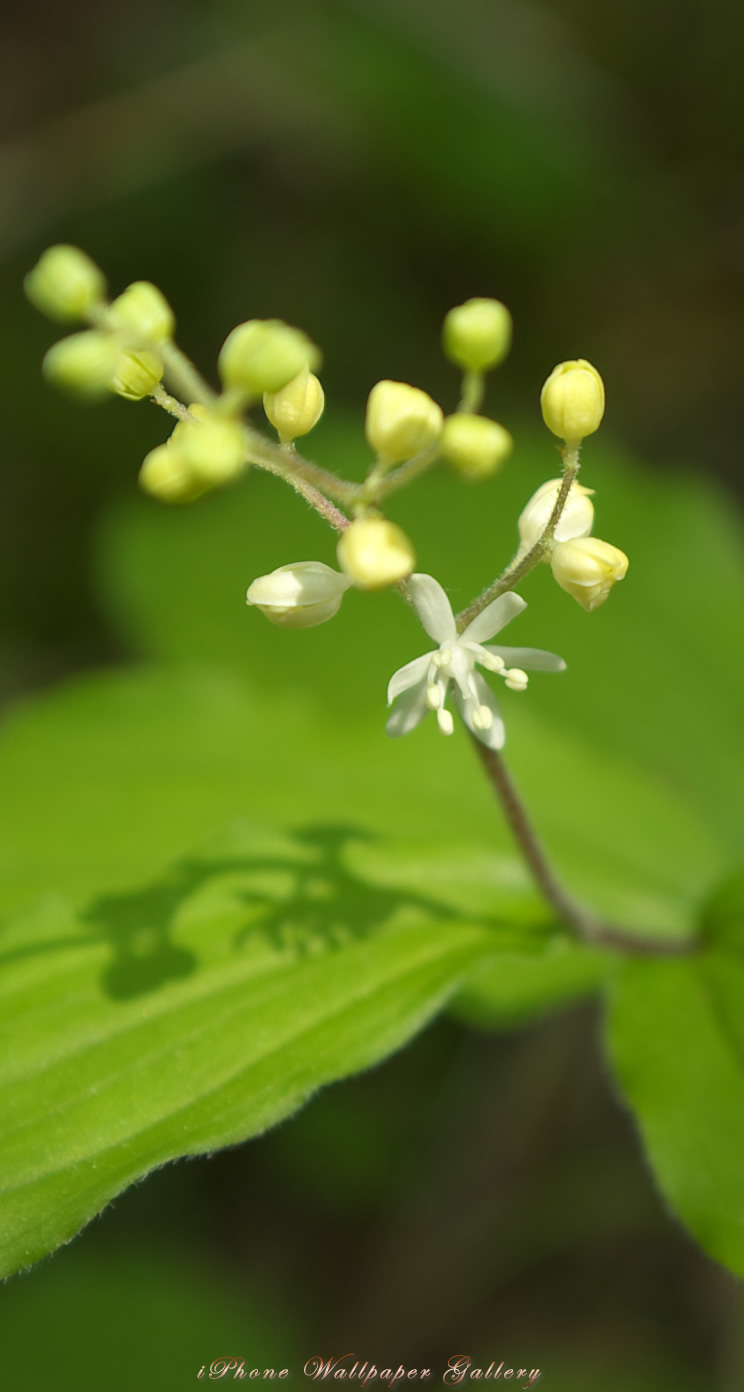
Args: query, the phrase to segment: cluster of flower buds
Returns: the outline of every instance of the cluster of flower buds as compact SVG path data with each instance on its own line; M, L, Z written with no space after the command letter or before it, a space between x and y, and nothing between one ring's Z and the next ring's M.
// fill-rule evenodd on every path
M503 725L495 698L475 667L502 677L507 690L524 691L528 670L559 671L564 665L556 655L531 648L494 647L482 644L525 607L511 587L540 559L548 562L559 585L589 611L601 605L629 564L622 552L591 535L594 521L592 490L577 482L580 442L599 428L605 405L604 385L597 369L583 359L558 364L543 386L540 403L546 426L563 441L564 476L544 482L524 508L518 522L520 546L513 563L458 620L434 577L416 573L416 555L409 537L380 509L385 496L442 459L467 480L482 480L499 472L514 445L504 425L479 413L487 374L501 363L510 349L513 320L498 299L471 299L447 313L441 334L445 355L463 374L459 408L448 417L426 391L404 382L381 380L372 387L366 404L365 433L373 458L363 483L344 481L299 457L294 442L312 430L323 414L326 397L316 373L321 354L305 333L279 320L247 320L230 331L217 358L221 393L206 384L174 343L175 315L156 285L136 281L109 303L104 275L85 253L72 246L55 246L46 251L24 282L30 301L55 320L87 326L52 346L44 360L44 372L56 383L89 398L112 392L130 401L150 397L178 419L169 439L146 455L139 474L142 490L165 503L184 504L239 478L253 464L281 475L319 511L338 531L337 569L319 560L285 564L252 582L246 599L272 622L288 628L314 627L334 617L347 590L373 591L400 584L438 648L402 668L392 680L388 699L396 704L388 726L391 734L407 733L431 709L443 733L453 730L450 696L474 735L494 749L503 744ZM266 441L244 417L260 401L279 442ZM170 396L161 385L163 377L182 397Z
M564 507L540 558L550 564L555 578L560 587L573 596L586 611L593 611L605 602L614 584L624 578L629 564L627 556L616 547L590 535L594 524L593 491L573 479L565 496ZM542 389L541 403L544 420L550 430L565 441L567 451L576 451L585 436L597 430L604 414L605 393L601 375L585 359L560 363L549 376ZM541 485L522 511L518 521L521 553L525 554L541 543L565 484L563 479L552 479Z
M312 429L324 411L324 390L310 369L319 364L320 352L304 333L277 320L252 320L237 326L227 337L217 363L225 390L219 398L209 391L213 407L197 402L186 408L175 403L181 418L167 443L149 452L138 475L143 490L166 503L187 503L240 477L248 464L241 409L262 396L267 417L276 429L281 443L286 445ZM60 340L47 353L42 367L47 377L61 387L91 400L112 392L131 401L156 396L174 350L175 317L170 306L156 285L142 281L131 284L111 302L106 301L106 278L92 260L77 247L60 245L49 248L25 279L25 290L32 303L49 317L64 322L84 321L91 327Z
M163 377L164 365L158 349L174 334L174 314L159 289L148 282L135 282L110 304L106 300L106 282L102 272L84 252L74 246L58 245L48 249L25 279L25 291L34 305L51 318L63 322L86 322L92 327L59 340L47 353L42 366L47 377L62 388L92 400L110 391L132 401L152 395Z

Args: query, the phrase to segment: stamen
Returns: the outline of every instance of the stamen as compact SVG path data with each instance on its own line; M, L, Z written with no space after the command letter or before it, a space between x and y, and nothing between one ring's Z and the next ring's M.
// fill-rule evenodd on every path
M454 722L451 712L444 708L437 710L437 721L439 726L440 732L446 735L452 735L454 728Z
M442 693L439 685L435 683L431 683L427 688L426 695L426 704L430 710L438 710L442 704Z
M452 656L452 650L450 646L435 653L432 660L434 665L438 667L447 667L451 664Z
M480 665L488 670L498 674L504 671L506 664L503 658L496 654L487 653L484 649L477 659Z
M475 729L481 731L486 731L491 728L493 721L493 714L490 708L484 705L476 707L472 714L472 724Z
M508 670L504 673L505 683L508 688L514 691L523 691L527 689L529 677L522 669L514 668Z

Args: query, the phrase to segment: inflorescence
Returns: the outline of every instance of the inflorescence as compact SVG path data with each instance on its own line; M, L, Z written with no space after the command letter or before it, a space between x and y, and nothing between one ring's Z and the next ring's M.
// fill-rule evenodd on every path
M383 514L385 499L442 460L468 481L484 480L499 472L512 450L513 439L501 424L480 413L486 373L499 365L509 351L513 327L508 309L495 299L472 299L448 312L443 327L444 354L463 372L458 410L447 417L425 390L385 379L373 386L366 405L365 432L373 459L362 483L346 480L301 457L294 442L311 431L323 414L326 399L317 375L322 355L305 333L278 320L249 320L228 334L217 361L222 390L213 390L174 342L175 317L163 294L149 282L135 282L109 302L103 273L80 249L59 244L46 251L24 282L29 299L53 320L87 326L52 345L43 362L44 374L58 386L89 399L113 393L129 400L151 399L177 420L169 439L149 452L138 473L141 489L162 503L182 505L238 481L252 466L270 471L287 481L337 531L337 569L319 560L285 564L251 582L246 599L274 623L287 627L313 627L335 616L348 589L375 590L397 585L438 647L396 671L388 687L389 734L406 734L432 710L444 735L454 730L449 696L473 735L492 751L504 745L504 726L495 696L476 666L501 677L512 692L527 689L527 668L557 672L566 666L558 656L537 649L488 646L486 642L527 606L513 588L539 562L549 563L558 585L590 612L604 603L629 566L623 551L591 535L594 519L592 491L577 482L581 441L600 427L605 405L604 385L598 371L583 358L558 364L542 387L541 404L545 424L562 442L563 475L540 486L518 518L519 546L509 566L457 616L435 578L417 573L415 549L403 530ZM250 412L260 404L278 439L271 439L254 427Z

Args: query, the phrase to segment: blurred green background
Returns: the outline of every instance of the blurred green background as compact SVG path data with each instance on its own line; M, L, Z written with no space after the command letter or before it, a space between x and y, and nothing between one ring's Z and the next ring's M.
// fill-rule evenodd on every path
M0 691L7 702L81 668L164 653L170 660L229 661L263 688L292 681L299 653L311 701L377 709L380 683L412 653L408 618L384 595L313 635L283 635L244 613L243 590L255 574L291 559L333 556L319 523L272 480L249 480L240 506L225 497L167 518L135 495L138 462L169 428L154 408L119 402L84 410L44 389L38 363L55 332L24 303L21 278L50 241L73 241L95 256L117 290L133 279L154 279L177 309L180 341L208 374L227 330L245 317L277 315L305 328L324 349L328 417L308 443L310 453L358 477L365 459L361 422L365 394L380 376L414 381L451 409L458 386L438 347L446 308L473 294L502 297L516 316L514 352L489 389L488 406L518 437L508 481L476 491L436 477L391 509L419 540L421 558L464 603L509 555L517 506L558 463L537 414L537 389L556 360L583 355L601 367L610 399L602 445L586 447L586 477L610 446L608 489L597 496L599 534L631 551L621 527L623 474L697 469L738 490L744 291L744 10L733 0L698 0L673 12L660 0L605 7L578 0L332 0L106 6L74 2L63 7L32 3L15 13L0 37L0 294L4 445L0 523ZM706 1260L662 1209L596 1052L596 1011L588 1005L514 1036L477 1035L445 1020L373 1074L331 1089L269 1137L219 1156L168 1168L122 1198L71 1247L0 1294L0 1356L8 1388L182 1388L215 1356L245 1354L249 1366L290 1365L296 1382L306 1357L354 1350L366 1358L440 1368L455 1351L544 1369L545 1388L735 1392L744 1380L741 1288ZM530 641L589 662L584 615L538 576ZM606 654L626 639L620 595L598 637ZM572 688L534 694L540 711L569 719ZM621 753L638 709L606 733ZM681 573L695 583L682 536L675 538ZM349 657L342 687L336 679L338 635Z

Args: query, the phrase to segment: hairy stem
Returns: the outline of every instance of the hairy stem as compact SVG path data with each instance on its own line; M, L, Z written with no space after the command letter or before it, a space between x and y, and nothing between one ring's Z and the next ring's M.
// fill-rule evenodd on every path
M296 461L294 454L273 443L246 427L246 462L282 478L317 512L339 533L345 531L349 524L349 519L325 494L305 477L303 473L294 468ZM199 422L182 402L168 393L159 385L151 395L152 401L180 421L191 421L198 427ZM323 475L326 471L316 470L310 466L316 473Z
M251 456L250 461L258 467L281 478L287 483L338 533L343 533L349 525L349 518L318 489L298 473L289 472L279 464L266 459L262 460Z
M433 446L407 461L377 483L370 498L370 502L378 502L393 492L409 484L428 470L436 461L439 456L439 443Z
M250 426L245 426L245 434L251 462L283 477L294 486L294 479L298 477L324 494L343 504L352 505L360 499L363 486L341 478L300 455L294 448L278 444L268 439Z
M638 955L687 955L697 950L697 942L693 939L667 939L652 937L603 921L577 901L564 887L552 868L531 823L518 791L498 751L487 748L471 733L471 738L484 769L500 801L512 833L544 898L580 940L588 945L612 948Z
M457 632L462 632L487 605L518 583L537 565L551 544L568 498L571 487L579 472L579 448L564 451L564 469L560 487L553 510L544 530L533 546L525 553L519 551L501 575L464 609L456 617Z
M182 402L165 391L159 384L151 395L150 399L169 414L180 421L195 421L196 419Z
M172 341L166 341L158 345L157 351L163 362L166 378L171 386L188 402L198 402L205 405L213 405L218 399L217 394L209 385L183 351Z

